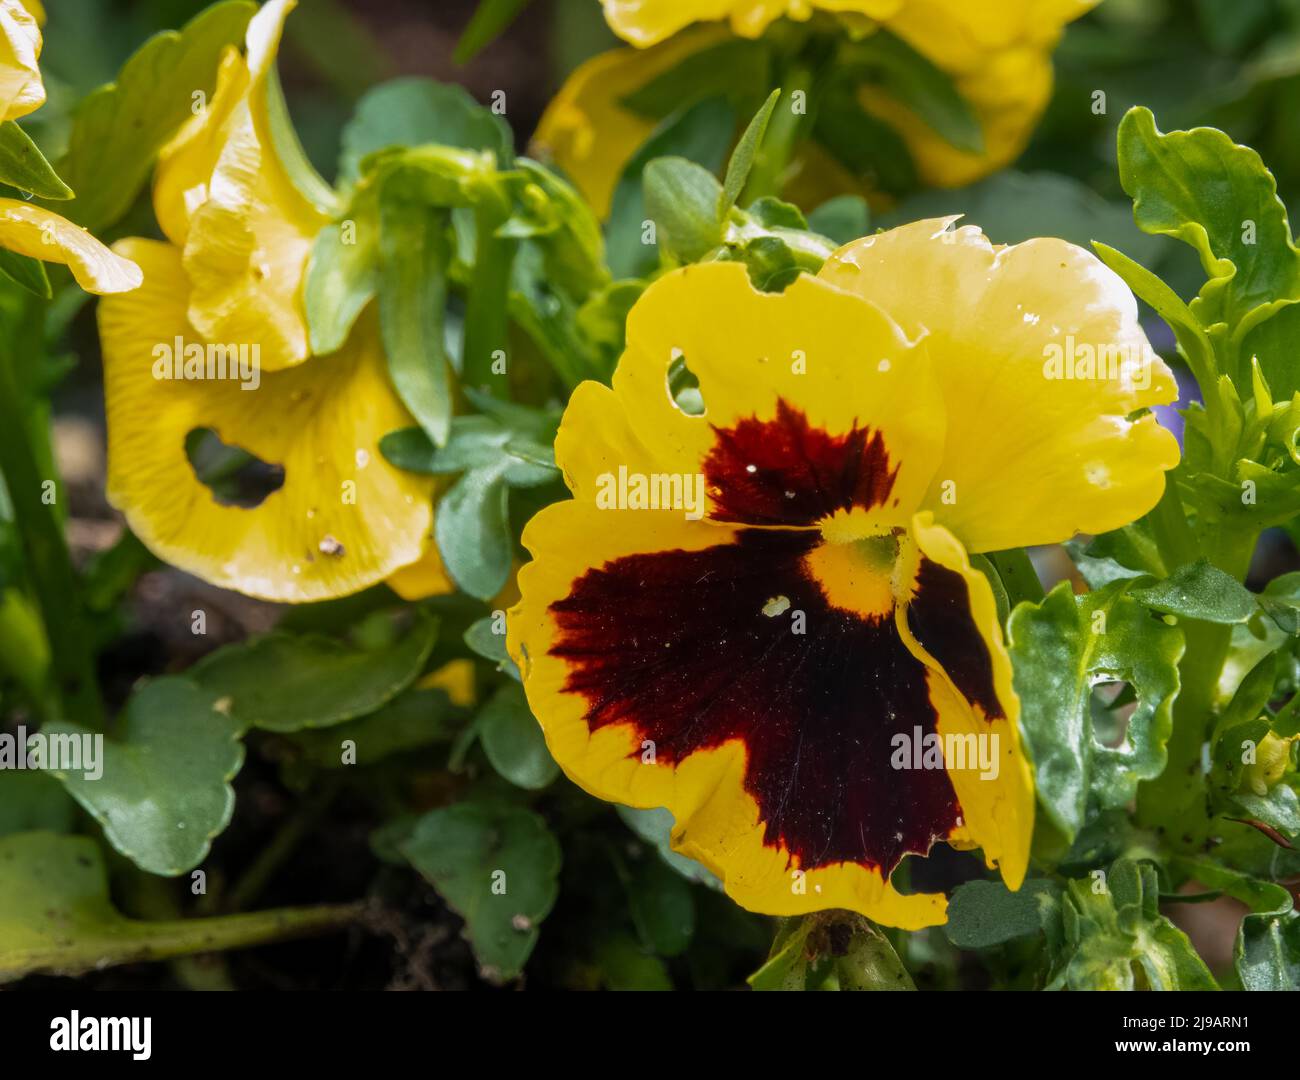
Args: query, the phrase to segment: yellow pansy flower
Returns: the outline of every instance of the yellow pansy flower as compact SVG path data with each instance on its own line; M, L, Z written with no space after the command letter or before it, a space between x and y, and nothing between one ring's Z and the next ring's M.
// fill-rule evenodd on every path
M968 554L1058 540L1131 522L1158 502L1178 444L1144 409L1176 398L1174 377L1146 344L1128 288L1089 253L1055 239L994 248L977 229L935 219L860 240L838 251L818 277L801 276L780 295L755 292L743 265L712 262L672 271L651 285L633 310L612 388L586 382L574 393L559 430L555 453L574 498L543 509L523 531L533 561L520 572L521 601L509 613L507 643L553 755L574 782L601 798L674 814L673 847L709 867L742 906L777 915L846 907L888 925L915 929L945 921L944 896L900 893L890 876L906 853L925 855L936 840L979 849L1012 889L1024 880L1035 808L1031 776L1018 736L1018 704L992 589ZM682 361L697 378L704 412L682 410L668 391L669 370ZM1064 358L1085 343L1118 359L1099 375Z
M275 601L315 601L355 592L403 571L401 591L412 596L451 588L426 559L432 534L432 479L396 469L378 451L381 436L413 422L390 384L374 305L363 312L342 348L328 356L310 356L302 294L306 260L316 234L329 220L324 209L299 191L275 148L268 111L267 92L289 0L265 4L248 25L245 56L233 52L223 60L214 97L161 154L154 185L155 212L169 243L129 238L116 246L144 269L140 290L100 305L99 320L104 357L109 450L108 496L144 543L166 561L221 586ZM282 484L254 507L224 504L195 474L186 445L195 431L206 431L282 470ZM226 377L213 376L217 359L226 360Z
M1011 0L995 5L972 5L961 0L715 0L696 3L673 0L606 0L605 11L611 26L636 48L613 49L583 63L569 76L540 121L534 143L576 182L599 213L608 214L611 193L628 161L654 128L654 123L623 105L623 98L692 54L726 39L729 34L756 38L780 17L805 20L816 10L868 19L889 30L946 73L973 110L983 135L984 149L977 154L954 147L884 89L864 84L858 92L861 106L899 132L914 160L920 182L931 187L962 187L1012 162L1021 153L1050 97L1052 82L1051 54L1066 24L1096 5L1099 0ZM856 187L856 181L811 143L799 153L816 159L796 166L793 190L825 196ZM827 166L838 176L835 188L827 188Z

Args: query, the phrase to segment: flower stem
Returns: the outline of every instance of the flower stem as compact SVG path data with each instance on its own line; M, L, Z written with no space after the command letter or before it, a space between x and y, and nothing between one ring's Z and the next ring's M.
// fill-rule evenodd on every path
M800 140L807 120L814 78L812 67L802 63L796 63L787 70L784 80L785 88L772 115L762 143L758 150L746 185L742 202L747 206L758 198L766 196L779 196L784 186L784 176ZM795 95L801 93L802 97L796 101Z
M510 205L495 189L487 188L475 208L476 240L475 260L466 303L463 355L463 380L465 385L484 390L498 397L508 397L505 360L507 344L507 298L516 242L496 236L496 231L510 216Z
M33 447L31 426L22 407L23 397L13 367L15 357L11 349L0 350L0 469L8 489L23 550L26 572L35 590L50 647L56 699L65 716L92 730L103 730L104 712L97 679L92 641L79 596L76 577L59 520L44 493L54 490L52 478L42 476Z

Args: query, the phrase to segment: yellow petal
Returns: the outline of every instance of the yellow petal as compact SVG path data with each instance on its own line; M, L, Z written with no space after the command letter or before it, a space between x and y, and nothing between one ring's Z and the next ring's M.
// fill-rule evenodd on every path
M808 19L815 9L881 18L894 14L908 0L603 0L606 18L611 28L624 39L639 47L652 46L695 22L729 19L734 32L745 37L760 37L771 23L783 17L802 21Z
M900 576L907 596L897 609L898 629L909 649L930 668L929 687L939 715L938 733L955 747L955 758L946 756L945 764L963 811L963 840L982 848L989 868L997 867L1009 888L1018 889L1026 873L1033 830L1034 796L1032 773L1019 738L1019 701L1012 685L1012 670L992 590L985 576L973 568L959 541L925 512L914 518L911 534L914 543L906 546L908 563Z
M0 122L17 119L32 112L45 102L45 93L38 65L42 47L42 37L39 26L45 15L37 4L35 12L16 0L0 0Z
M432 535L428 537L423 553L418 560L400 568L387 579L388 586L404 600L415 601L438 595L445 595L456 591L456 586L447 573Z
M1137 320L1136 302L1123 282L1090 253L1057 239L1037 239L1009 248L994 248L975 226L948 231L949 219L916 223L847 244L825 264L820 277L877 303L912 336L922 335L947 408L946 449L923 504L973 552L1063 541L1079 531L1099 533L1133 521L1154 506L1164 490L1164 472L1178 461L1177 441L1149 415L1129 421L1132 412L1176 400L1178 390L1171 372L1150 348ZM1088 356L1098 361L1090 373Z
M299 191L271 144L267 93L284 20L294 5L292 0L272 0L253 17L247 30L247 72L240 72L232 60L223 64L224 85L220 84L211 107L178 134L176 144L164 150L156 187L161 199L157 216L171 237L184 236L184 265L192 286L189 320L208 340L260 346L264 370L275 371L301 363L311 354L301 296L305 268L313 240L329 218ZM201 176L216 154L205 188Z
M463 707L472 707L476 702L474 661L466 659L452 661L417 681L416 689L438 689L446 692L452 704Z
M924 357L876 307L803 275L782 294L758 293L740 263L708 263L675 270L650 286L627 317L627 347L609 388L585 383L572 397L556 440L556 455L577 498L596 504L632 474L701 478L711 519L814 528L822 516L836 515L838 528L863 533L907 522L919 505L941 451L943 415ZM823 440L844 443L877 438L892 475L887 498L847 498L827 476L797 497L785 494ZM668 390L669 370L679 358L697 378L704 405L703 415L689 415L676 405Z
M1013 161L1022 152L1050 97L1053 82L1051 56L1065 25L1090 10L1099 0L1003 0L996 4L974 5L965 0L907 0L894 15L884 20L886 26L947 74L974 111L984 135L984 151L975 155L955 148L899 102L875 87L864 87L861 95L864 106L897 129L909 146L921 180L929 186L952 187L967 185Z
M734 558L739 531L667 514L603 511L576 499L547 507L525 527L523 542L536 558L520 572L521 602L509 612L507 648L519 665L531 709L541 722L551 753L572 780L599 798L644 808L665 807L674 815L673 847L712 869L735 901L756 912L790 915L830 908L850 908L887 925L914 929L943 922L945 903L941 894L900 895L879 867L845 859L821 860L817 850L788 847L769 792L759 792L768 812L764 815L747 763L761 745L790 742L788 724L798 724L833 688L820 686L815 700L779 700L781 680L801 672L801 646L811 643L819 659L829 626L816 620L805 638L790 636L782 616L769 617L754 604L742 625L710 605L713 599L727 602L737 588L757 598L770 583L759 563L750 576ZM605 644L597 661L624 690L637 681L628 709L671 706L670 727L698 713L703 728L744 719L745 707L780 706L745 736L711 738L695 749L690 732L679 730L680 741L620 716L596 723L590 699L575 686L576 656L562 644L576 617ZM792 754L763 768L791 778L790 815L801 821L789 834L802 837L836 801L835 784L850 785L852 802L890 798L901 789L896 778L863 785L861 777L799 774L799 762ZM627 590L622 601L574 611L576 583L598 579L606 571ZM807 756L823 763L864 739L846 733L843 744L823 745ZM732 570L697 581L689 560L696 557ZM859 822L844 816L836 832L858 844ZM867 686L861 666L874 658L855 654L841 657ZM890 687L873 683L876 701L892 700ZM816 587L807 579L798 586L815 603ZM747 638L751 632L771 635L772 645ZM766 663L753 665L749 651L765 653ZM658 559L666 557L669 577L661 577ZM718 717L703 715L726 698ZM802 543L805 534L777 531ZM743 636L748 642L738 655L734 643ZM743 529L749 537L776 534Z
M362 590L421 558L431 527L432 480L392 468L377 450L381 436L412 422L389 385L373 311L363 314L345 348L317 363L286 371L261 373L257 389L246 389L236 380L164 380L155 377L155 366L174 352L178 337L183 347L205 343L185 317L189 299L179 253L168 244L127 239L118 248L143 266L145 283L138 291L100 304L99 319L104 356L109 448L108 495L144 543L163 559L214 584L270 600L297 602L326 599ZM284 484L253 509L221 504L196 476L185 452L186 435L197 429L211 429L224 441L284 469Z
M110 250L83 228L45 209L20 200L0 198L0 246L43 261L67 264L79 285L88 292L99 294L120 293L136 289L142 282L141 269L128 259Z

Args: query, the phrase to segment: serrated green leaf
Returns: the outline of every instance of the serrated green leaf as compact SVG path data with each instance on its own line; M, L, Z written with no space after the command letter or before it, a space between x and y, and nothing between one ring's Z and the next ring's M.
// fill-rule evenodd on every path
M466 921L466 932L485 975L495 981L507 981L519 976L537 941L541 924L557 899L561 848L541 817L522 808L480 803L462 803L423 815L401 847L402 853Z
M1106 809L1126 804L1135 794L1138 781L1158 776L1166 763L1165 746L1172 727L1171 705L1180 685L1177 664L1184 650L1182 630L1166 625L1125 594L1121 581L1078 597L1063 581L1039 604L1022 603L1011 613L1009 632L1015 687L1022 704L1021 718L1035 764L1038 796L1050 819L1070 841L1084 824L1090 802ZM1093 687L1103 681L1126 681L1132 686L1138 701L1129 719L1123 744L1117 747L1101 745L1094 736L1090 703Z
M1135 586L1127 591L1130 597L1155 611L1186 618L1221 624L1244 623L1257 611L1257 603L1253 595L1231 576L1211 564L1205 559L1176 568L1166 579L1149 586Z
M70 202L57 204L53 209L97 234L116 221L126 212L145 183L160 149L190 116L195 92L202 92L209 101L215 85L218 62L225 49L241 45L248 22L257 6L244 0L224 0L199 13L179 31L165 31L150 38L126 62L115 81L91 93L76 107L67 151L57 164L57 172L78 195Z
M520 686L513 683L500 687L480 712L477 721L480 741L491 765L505 779L524 790L540 790L549 786L559 775L560 769L547 747L541 727L533 716Z
M146 683L128 702L114 738L103 740L102 775L56 772L71 796L99 822L109 843L143 870L165 876L179 875L203 862L213 838L227 827L235 802L230 782L243 764L242 725L218 707L218 695L189 678L168 676ZM48 734L89 735L82 727L60 721L42 728Z
M1223 132L1210 128L1160 133L1150 110L1134 107L1123 117L1118 131L1120 181L1134 202L1134 217L1143 231L1175 237L1194 247L1210 280L1190 309L1204 327L1223 322L1234 328L1250 313L1276 299L1300 295L1300 254L1293 245L1285 208L1278 197L1274 179L1254 150L1233 143Z
M225 699L225 709L240 729L257 728L281 733L329 726L374 712L407 687L423 670L438 635L437 620L421 614L397 644L374 651L362 650L322 635L298 635L276 632L224 647L197 663L187 674L206 689L215 700Z

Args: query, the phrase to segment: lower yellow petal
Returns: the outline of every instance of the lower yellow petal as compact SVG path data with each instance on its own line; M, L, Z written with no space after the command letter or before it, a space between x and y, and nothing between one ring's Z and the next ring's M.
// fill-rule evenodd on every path
M373 311L364 314L344 348L317 363L281 372L262 372L255 390L230 379L156 379L154 370L180 347L207 344L186 319L189 296L179 252L168 244L128 239L117 246L145 269L143 288L100 305L109 442L108 494L143 542L162 558L217 585L271 600L299 603L356 593L421 558L432 526L432 480L395 469L381 455L377 445L384 434L412 423L389 384ZM220 439L284 470L283 484L252 509L222 504L196 476L186 454L186 437L196 429L213 429Z
M45 209L20 200L0 198L0 246L35 259L68 265L77 283L88 292L99 294L123 293L138 288L142 280L141 270L135 263L104 246L85 229Z

